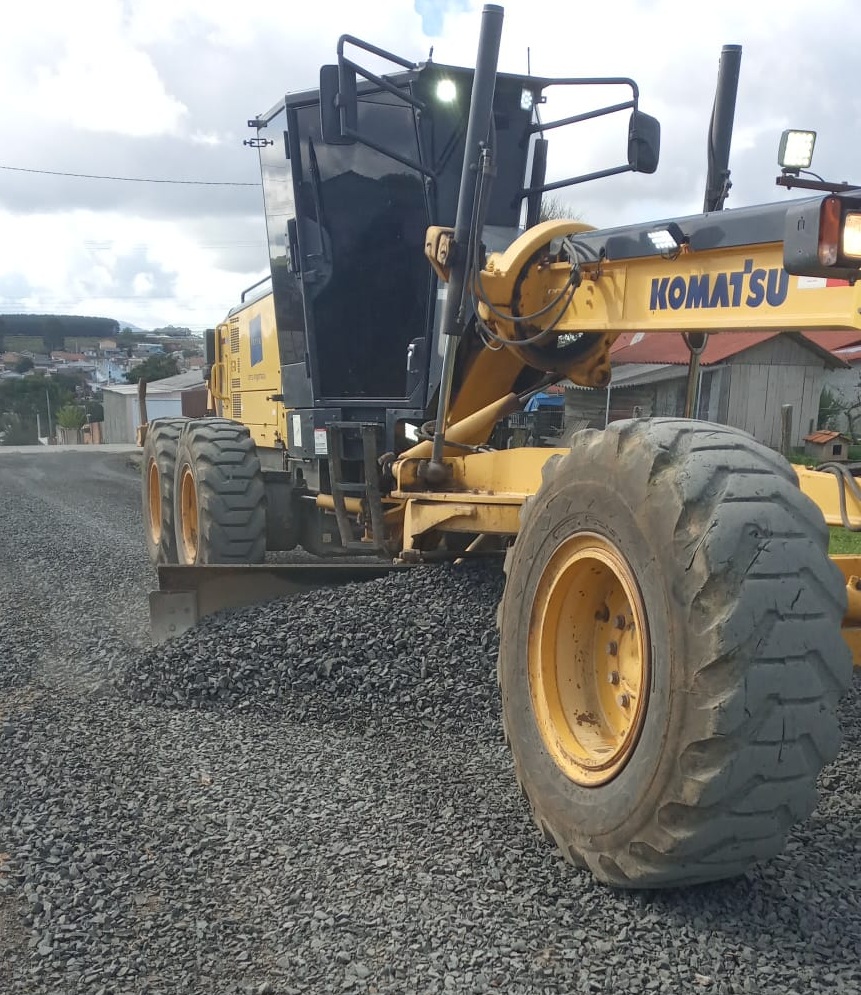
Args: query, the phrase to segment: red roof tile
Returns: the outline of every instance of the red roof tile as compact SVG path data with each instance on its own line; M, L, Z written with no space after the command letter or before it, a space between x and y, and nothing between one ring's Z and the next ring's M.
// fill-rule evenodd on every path
M690 353L680 333L623 333L610 349L614 363L688 364ZM762 343L781 333L774 331L752 332L730 332L710 335L704 352L700 360L702 365L709 365L719 362Z
M861 330L842 330L836 331L803 332L804 336L830 351L842 349L861 343Z
M614 364L632 363L688 365L690 354L681 334L676 333L622 333L610 349ZM713 365L761 344L782 333L778 331L757 331L721 332L710 335L700 361L703 366ZM861 332L838 332L827 332L795 333L796 340L805 338L812 349L821 353L830 353L837 361L836 366L849 365L834 350L846 346L851 342L861 342Z
M819 444L826 444L838 438L849 440L847 437L836 431L823 430L808 435L804 437L804 441Z

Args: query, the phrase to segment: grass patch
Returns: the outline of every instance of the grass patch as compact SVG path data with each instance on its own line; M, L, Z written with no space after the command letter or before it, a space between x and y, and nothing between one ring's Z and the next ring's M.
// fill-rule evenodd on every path
M7 334L4 338L4 350L10 352L17 353L28 352L41 354L45 352L44 341L41 336L20 336Z
M830 530L829 553L834 554L844 554L861 555L861 533L849 531L841 527L832 527Z

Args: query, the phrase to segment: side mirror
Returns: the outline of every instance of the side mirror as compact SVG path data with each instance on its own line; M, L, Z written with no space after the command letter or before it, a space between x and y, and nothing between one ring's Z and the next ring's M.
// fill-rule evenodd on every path
M344 133L344 124L355 133L357 114L357 101L355 73L335 65L324 65L320 72L320 103L321 133L325 143L335 145L353 144L356 139L348 132ZM342 76L346 78L346 99L341 88Z
M216 333L216 329L206 329L204 336L204 362L209 366L215 363L216 359L215 341Z
M629 127L628 146L628 164L633 171L650 174L655 172L658 166L660 147L660 124L657 119L638 110L634 110L631 115Z

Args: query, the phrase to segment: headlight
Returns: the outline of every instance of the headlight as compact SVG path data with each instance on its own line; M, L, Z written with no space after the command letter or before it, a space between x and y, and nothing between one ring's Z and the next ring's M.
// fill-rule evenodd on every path
M842 238L842 252L845 256L856 259L861 259L861 211L847 212L844 219Z
M438 81L436 87L436 96L439 101L443 103L450 103L456 100L457 94L457 89L455 84L451 79L443 78Z

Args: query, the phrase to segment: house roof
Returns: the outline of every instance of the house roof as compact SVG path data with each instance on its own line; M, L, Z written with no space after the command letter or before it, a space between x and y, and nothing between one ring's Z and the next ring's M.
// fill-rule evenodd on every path
M169 393L202 387L204 383L201 370L197 369L147 384L146 389L147 395L161 393ZM103 385L102 389L111 392L121 394L138 394L138 384L134 383L117 384Z
M823 430L808 435L804 437L804 441L816 444L826 444L833 441L838 438L846 441L850 441L848 437L836 431Z
M714 365L770 340L777 335L788 334L797 342L818 355L831 367L847 366L846 361L818 341L820 335L826 335L830 333L804 333L769 331L758 332L744 331L740 332L725 332L710 335L700 361L702 366ZM611 348L611 354L614 364L666 364L687 365L691 355L681 335L670 333L638 332L621 334Z
M861 330L838 330L830 331L804 332L805 337L832 352L845 349L849 347L861 345Z
M612 389L627 387L632 387L685 377L686 371L677 364L630 363L612 366L612 376L610 385ZM598 388L577 385L568 380L563 380L560 385L567 390L573 390L594 391Z

